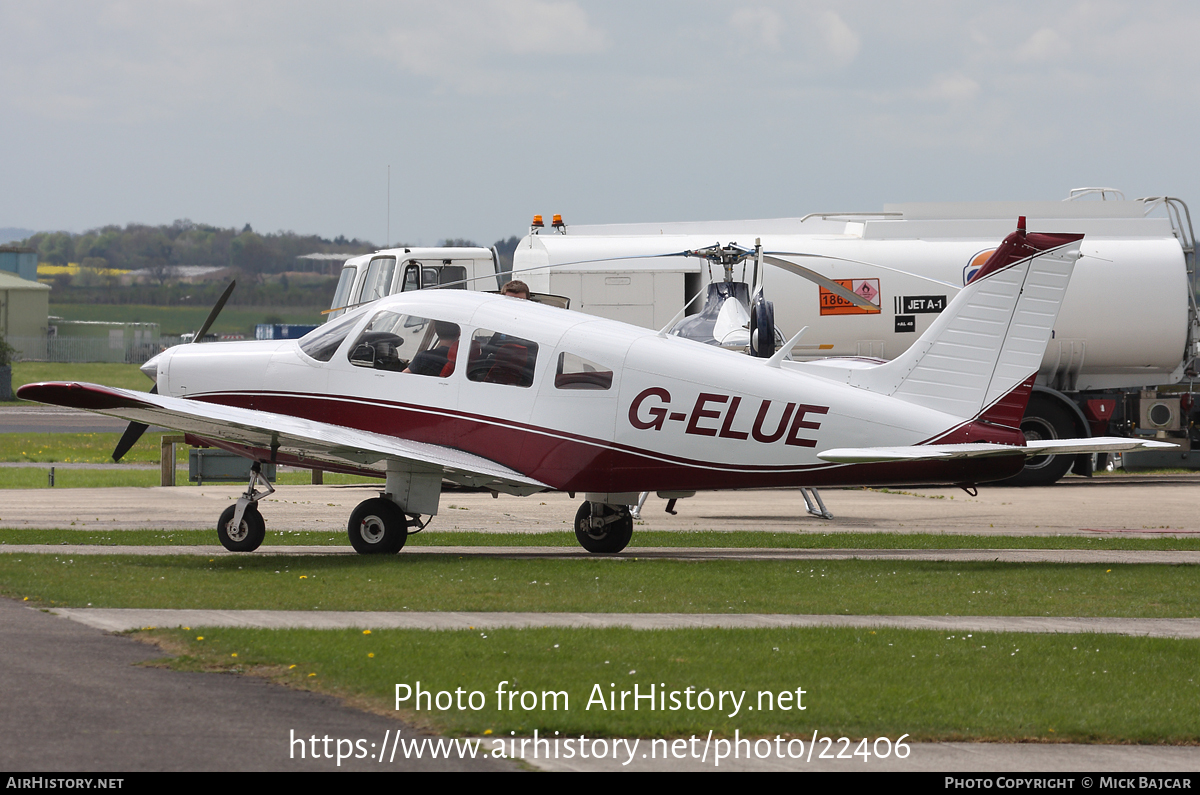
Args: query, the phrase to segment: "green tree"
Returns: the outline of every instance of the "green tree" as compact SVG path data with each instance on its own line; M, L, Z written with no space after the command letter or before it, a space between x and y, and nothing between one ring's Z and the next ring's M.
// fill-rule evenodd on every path
M74 251L74 246L70 234L65 232L46 233L37 244L39 261L57 265L67 265Z
M256 282L261 281L261 275L269 269L270 259L266 244L262 237L252 231L244 231L231 241L230 248L230 263L249 276Z
M7 343L4 337L0 334L0 367L5 367L11 364L16 355L16 349ZM2 396L0 399L4 399Z

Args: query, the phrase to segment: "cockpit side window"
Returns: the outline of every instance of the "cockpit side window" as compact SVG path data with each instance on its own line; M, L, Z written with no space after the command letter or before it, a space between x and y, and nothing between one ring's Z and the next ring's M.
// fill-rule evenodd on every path
M472 336L467 374L468 379L475 382L503 384L529 388L533 382L538 346L536 342L502 333L481 329Z
M374 316L350 348L349 361L356 366L446 378L454 372L457 355L460 327L454 323L383 310Z
M572 353L562 352L559 354L554 386L558 389L581 390L606 390L612 387L613 373L610 369Z

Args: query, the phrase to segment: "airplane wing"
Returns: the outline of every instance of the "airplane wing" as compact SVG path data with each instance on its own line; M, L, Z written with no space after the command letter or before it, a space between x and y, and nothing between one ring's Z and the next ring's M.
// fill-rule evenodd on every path
M399 463L404 470L441 473L444 478L466 485L484 487L513 494L529 494L548 489L548 485L492 461L448 447L405 440L330 424L272 413L84 383L41 383L25 385L18 390L19 398L50 404L78 408L149 425L157 425L193 435L263 449L274 449L317 463L329 463L383 470L388 461Z
M1074 438L1029 441L1024 447L991 443L976 443L832 449L818 453L818 458L835 463L865 463L993 457L1022 454L1028 457L1044 455L1092 453L1175 448L1175 444L1156 440L1112 437Z

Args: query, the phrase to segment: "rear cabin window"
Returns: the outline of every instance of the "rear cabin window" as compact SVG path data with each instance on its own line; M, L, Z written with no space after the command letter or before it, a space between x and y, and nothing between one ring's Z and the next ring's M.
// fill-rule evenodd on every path
M455 323L387 311L375 315L350 348L349 361L356 366L437 377L447 377L454 372L457 358L460 327Z
M533 382L538 345L533 341L493 331L480 329L472 336L467 372L468 379L476 382L502 384L529 388Z
M563 352L559 354L554 386L559 389L580 390L607 390L612 386L613 372L607 368L572 353Z

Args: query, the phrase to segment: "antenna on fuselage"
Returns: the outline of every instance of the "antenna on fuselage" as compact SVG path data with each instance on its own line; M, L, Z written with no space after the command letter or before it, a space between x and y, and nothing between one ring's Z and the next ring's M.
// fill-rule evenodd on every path
M767 360L766 366L780 368L783 360L788 356L803 334L810 328L806 326L799 330L796 334Z

